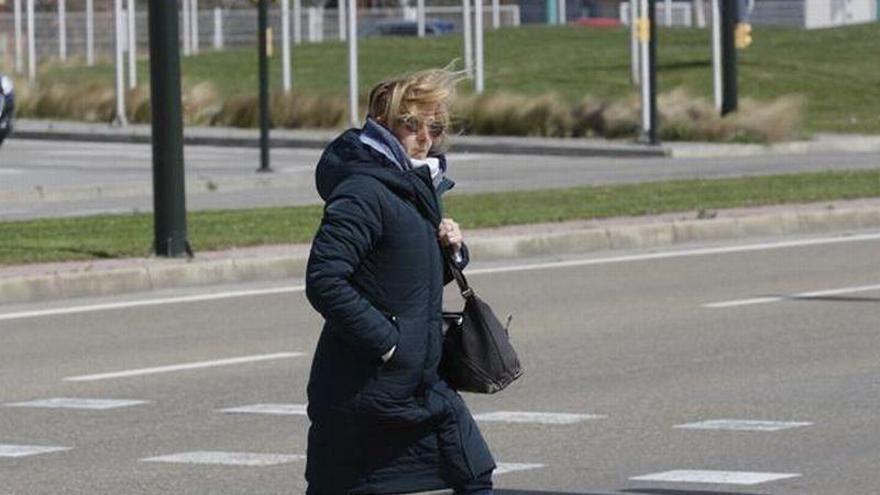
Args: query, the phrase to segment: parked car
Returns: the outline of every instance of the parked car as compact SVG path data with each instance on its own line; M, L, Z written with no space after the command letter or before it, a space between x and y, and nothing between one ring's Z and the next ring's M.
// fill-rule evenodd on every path
M12 80L4 75L0 74L0 146L8 135L12 132L12 122L14 111L14 90Z
M388 19L375 22L365 27L361 34L363 37L378 36L418 36L418 26L417 22L413 20L395 19ZM425 33L428 37L450 33L454 30L455 26L454 22L435 19L426 19L425 24Z

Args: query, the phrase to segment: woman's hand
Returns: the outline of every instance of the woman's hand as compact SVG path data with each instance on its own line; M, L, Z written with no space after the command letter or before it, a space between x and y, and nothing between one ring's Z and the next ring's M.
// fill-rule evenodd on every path
M442 246L447 247L452 247L455 252L460 251L463 243L463 236L458 223L449 218L444 218L441 222L438 228L438 238Z

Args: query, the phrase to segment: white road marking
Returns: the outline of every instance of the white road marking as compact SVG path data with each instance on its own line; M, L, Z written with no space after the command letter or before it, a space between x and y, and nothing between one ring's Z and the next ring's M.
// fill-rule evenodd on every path
M521 423L558 424L571 424L587 420L596 419L603 419L607 417L603 415L585 414L560 413L527 412L513 411L497 411L497 412L477 414L473 417L478 421Z
M496 475L504 474L513 472L518 471L542 468L546 466L544 464L528 463L510 463L498 462L496 464L496 468L493 474Z
M674 428L687 429L720 430L747 431L776 431L814 425L810 422L792 422L772 421L750 420L721 419L719 420L710 420L699 422L684 424L675 426Z
M880 240L880 234L864 234L858 235L776 242L712 248L703 248L603 258L540 263L471 270L468 270L468 274L482 274L501 273L519 271L552 269L607 264L643 261L684 257L747 252L832 244Z
M0 169L0 175L18 175L23 173L23 170L17 169Z
M708 308L724 308L784 301L804 299L862 292L880 290L880 284L874 285L858 286L826 290L800 293L782 296L772 296L720 302L703 304L702 306Z
M304 460L306 456L300 455L270 454L239 452L196 451L146 458L141 460L145 462L153 462L199 464L238 466L271 466Z
M255 404L253 405L223 409L219 412L234 413L249 413L260 414L283 415L307 415L306 411L307 405L303 404Z
M74 314L90 312L123 309L160 305L220 300L232 298L291 293L298 292L304 290L304 286L289 286L274 288L225 292L196 295L131 301L91 305L66 307L51 309L0 314L0 321L27 318Z
M241 357L207 361L157 367L137 369L106 373L67 377L62 380L66 381L93 381L155 374L189 370L240 364L302 356L306 354L299 352L284 352L271 354L246 356Z
M102 147L96 147L91 149L75 150L77 149L55 150L42 151L43 155L51 157L62 158L70 158L83 157L88 159L103 157L119 157L122 151L126 152L121 155L131 158L131 148L106 149ZM140 149L141 155L135 158L145 159L149 150Z
M144 404L148 403L148 401L138 400L119 400L97 399L69 398L51 398L31 401L5 404L8 407L56 408L98 410L106 410Z
M549 269L666 259L682 257L712 255L831 244L880 240L880 234L863 234L858 235L745 245L715 248L707 248L592 259L513 265L501 267L468 270L468 275L475 275ZM66 307L54 309L0 314L0 321L27 318L60 315L158 305L216 300L240 297L300 292L304 290L305 286L289 286L276 288L225 292L191 296L175 297L94 305Z
M0 444L0 458L17 458L36 455L71 450L71 447L43 446L20 445Z
M475 153L454 153L447 155L447 160L451 163L455 163L467 161L472 161L483 160L500 157L502 155L495 155Z
M754 485L772 481L800 477L802 474L723 471L693 470L676 470L629 478L635 481L650 481L719 484Z

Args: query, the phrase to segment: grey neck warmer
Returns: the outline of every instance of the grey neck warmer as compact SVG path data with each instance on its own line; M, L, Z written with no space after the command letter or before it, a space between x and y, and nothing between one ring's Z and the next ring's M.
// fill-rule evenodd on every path
M390 131L370 117L368 117L359 138L361 142L381 153L394 163L401 170L405 171L413 168L412 164L400 142Z

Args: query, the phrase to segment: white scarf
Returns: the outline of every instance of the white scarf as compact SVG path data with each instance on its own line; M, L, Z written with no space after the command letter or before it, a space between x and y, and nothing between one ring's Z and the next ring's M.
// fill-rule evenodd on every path
M440 162L439 158L433 157L428 157L424 160L420 160L415 158L410 157L410 161L414 167L427 166L429 169L433 184L435 188L439 185L443 178L442 171L440 167Z

